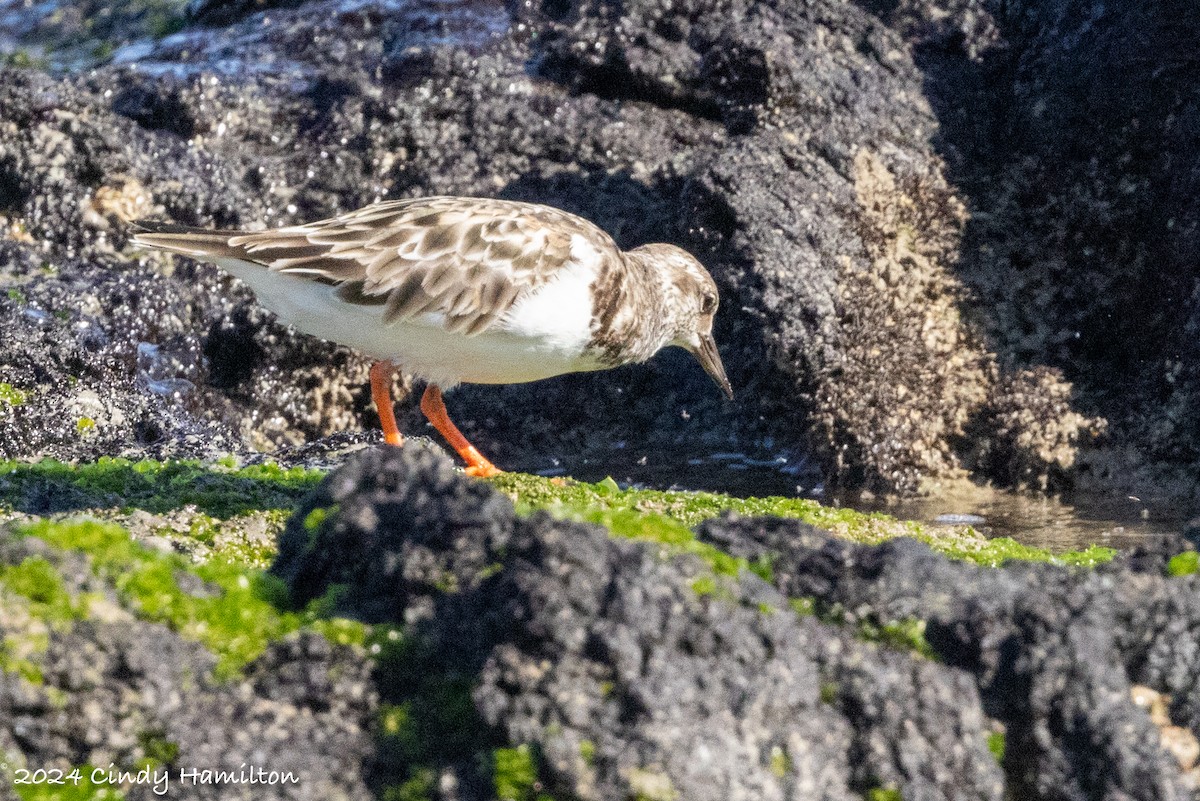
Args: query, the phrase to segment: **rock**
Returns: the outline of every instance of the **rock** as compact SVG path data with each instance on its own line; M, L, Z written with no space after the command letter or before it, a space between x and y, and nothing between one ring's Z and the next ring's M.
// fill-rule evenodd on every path
M629 3L615 16L596 5L514 7L516 26L499 6L483 4L442 19L420 3L331 14L334 3L278 4L256 16L252 4L211 3L194 11L224 31L192 27L144 51L117 53L114 66L61 81L8 72L5 119L20 135L0 155L9 168L8 212L35 237L86 255L124 245L119 225L93 230L52 200L67 195L121 196L125 186L141 186L164 216L181 222L229 225L272 224L335 213L383 197L439 193L490 194L552 202L595 219L626 247L653 240L675 241L696 251L716 273L726 298L718 332L741 391L737 407L724 407L687 358L663 356L645 367L557 379L534 387L466 388L450 402L467 433L502 462L546 466L560 455L602 451L619 440L718 449L733 441L752 449L769 435L793 451L813 448L837 483L903 491L960 468L956 443L995 382L990 356L959 317L953 263L965 215L928 140L935 124L902 39L855 5L782 8L696 1L675 8ZM185 267L213 289L192 301L190 314L206 360L197 416L220 419L254 447L269 448L372 424L361 358L289 333L208 268Z
M884 625L892 621L921 620L930 646L946 665L972 674L987 713L1006 726L1005 766L1010 794L1024 798L1085 798L1110 794L1142 799L1186 797L1188 779L1160 744L1159 730L1133 699L1134 683L1181 700L1195 698L1195 654L1200 652L1191 621L1198 620L1195 577L1167 578L1161 570L1146 573L1147 562L1117 563L1097 571L1075 571L1051 565L1015 565L995 571L952 562L912 541L896 540L874 548L830 540L809 528L791 521L726 519L702 525L699 537L743 559L771 561L776 589L790 596L812 597L816 604L847 610L857 619ZM1197 719L1192 700L1173 702L1169 720L1195 732Z
M1104 418L1086 418L1073 409L1071 402L1071 385L1062 378L1060 371L1042 367L1006 375L991 398L978 413L980 417L972 426L980 433L974 440L972 460L979 469L1008 485L1044 491L1071 486L1078 448L1081 444L1098 439L1108 428Z
M989 570L948 559L909 539L862 547L793 520L721 518L700 526L698 540L754 567L735 576L714 572L714 564L656 540L619 538L598 526L555 519L543 512L524 518L489 484L464 477L441 453L413 446L359 450L324 480L290 519L273 572L287 591L277 596L313 615L344 615L376 623L366 649L335 645L313 628L276 638L232 680L213 680L215 657L196 642L132 614L94 559L0 531L1 617L8 669L0 674L0 748L37 763L128 761L153 752L175 766L251 763L294 772L326 797L359 798L371 790L468 801L542 793L558 798L851 799L879 792L934 799L1184 798L1194 785L1200 610L1197 576L1167 577L1169 557L1189 544L1180 536L1088 572L1050 564L1012 564ZM190 573L174 580L186 598L213 602L221 586ZM23 676L21 664L38 646L42 686ZM37 558L62 581L27 582ZM82 615L63 599L90 598ZM14 584L16 565L28 579Z
M743 370L735 382L760 387L772 418L807 434L836 483L888 491L913 491L924 477L946 475L959 465L952 444L995 382L988 355L958 315L959 284L951 271L965 214L928 142L935 122L914 85L920 81L899 37L851 5L753 6L699 0L682 6L634 3L611 15L592 2L565 7L527 6L541 73L589 92L620 86L618 95L721 120L731 139L696 156L682 193L691 222L688 239L717 270L724 289L744 311L726 323L728 347Z
M1200 330L1200 209L1196 202L1200 161L1191 142L1200 116L1192 95L1191 45L1181 33L1200 25L1200 9L1193 3L1136 4L1031 2L906 2L874 5L887 23L903 30L926 77L926 93L941 125L938 146L974 215L964 230L958 274L971 290L967 303L1003 362L1057 368L1075 388L1077 412L1108 418L1110 438L1142 447L1144 455L1186 474L1194 484L1200 375L1196 333ZM1116 470L1127 475L1135 466L1127 463Z
M6 579L0 624L6 643L4 672L0 672L0 748L5 752L11 778L16 767L70 771L75 768L99 787L124 785L125 798L146 800L175 793L203 799L297 798L370 799L366 778L372 745L370 726L378 701L369 681L370 663L362 649L334 645L311 633L295 634L272 643L238 677L214 678L215 656L198 643L164 626L132 616L109 585L79 553L57 551L36 539L17 538L0 527L0 571L5 573L35 557L48 561L73 598L86 598L83 620L22 620L12 599L13 586ZM38 677L28 679L11 661L30 636L44 638L37 657ZM203 779L202 772L215 771L290 774L292 778L275 782ZM157 777L130 784L108 776L108 769L136 772L145 759ZM55 587L42 585L32 603L53 603ZM40 621L41 631L28 628Z
M556 521L544 514L514 519L508 503L484 485L451 472L446 460L421 452L385 448L363 454L329 477L291 522L274 572L289 582L295 603L331 591L342 614L409 622L405 653L380 673L380 690L387 701L427 716L415 723L432 740L420 748L397 748L380 770L397 784L429 772L460 791L459 798L488 798L487 784L497 781L497 746L512 760L527 760L540 789L554 797L603 798L628 797L850 799L873 787L896 787L908 797L1000 799L1004 780L986 745L986 721L971 677L911 654L857 642L852 632L795 615L784 597L749 572L706 595L694 589L711 568L693 556L665 560L646 543L615 540L599 527ZM448 722L434 713L446 705L468 704Z
M300 607L338 587L338 605L365 620L417 620L432 613L433 599L449 592L461 592L475 586L507 545L512 530L512 503L481 482L465 481L448 460L431 448L373 448L352 458L314 491L292 518L279 543L279 553L272 571L289 585L293 602Z
M195 330L198 320L186 312L197 292L148 270L119 263L110 256L94 262L42 261L32 248L16 242L0 242L0 259L29 279L0 299L0 321L7 346L0 349L0 383L16 393L0 406L0 458L39 456L63 459L92 458L99 454L163 458L186 457L211 459L240 447L234 432L201 412L209 399L203 385L206 368L200 339Z
M464 388L450 403L463 428L502 464L543 468L567 455L577 464L621 441L712 451L729 446L814 454L832 484L907 493L968 468L993 481L1056 489L1091 468L1077 456L1107 419L1110 441L1185 467L1200 455L1188 425L1200 385L1194 373L1197 228L1187 167L1186 131L1193 117L1171 10L1094 8L1100 27L1048 3L998 8L978 2L766 5L724 0L511 4L370 3L349 9L334 1L199 3L191 11L202 20L165 39L130 43L99 70L56 78L9 68L0 75L0 210L11 229L36 241L60 278L19 271L31 289L64 279L96 284L93 267L104 256L131 262L120 219L147 208L189 224L273 225L329 215L381 198L443 193L495 195L549 202L593 218L625 247L660 239L694 250L716 275L725 299L717 329L738 395L726 408L689 358L664 355L645 366L507 388ZM212 268L152 259L185 304L172 312L198 336L209 369L199 372L199 403L183 415L221 422L250 447L267 450L373 424L362 357L287 332ZM1128 64L1113 102L1102 102L1112 60ZM112 367L107 383L136 396L128 368ZM1109 123L1093 143L1092 108ZM1138 45L1147 30L1162 38L1157 48ZM37 453L42 441L34 434L19 453ZM1020 132L999 144L993 130Z

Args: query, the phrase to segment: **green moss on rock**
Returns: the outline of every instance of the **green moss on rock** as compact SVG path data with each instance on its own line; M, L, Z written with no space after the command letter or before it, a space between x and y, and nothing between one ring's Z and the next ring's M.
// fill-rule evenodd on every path
M70 767L34 765L28 764L21 752L0 752L0 760L3 764L0 775L12 788L16 797L24 801L120 801L126 797L124 793L106 784L93 782L94 766L87 763ZM35 782L33 772L39 770L61 770L61 774L53 774L54 782L50 781L50 776ZM30 771L28 781L17 785L14 781L17 768Z
M82 552L89 557L93 571L114 587L123 605L139 618L164 623L183 636L201 642L218 657L217 675L231 677L263 651L268 643L307 626L325 633L337 642L366 642L366 626L355 621L320 618L315 612L296 613L280 611L277 605L278 585L262 573L233 564L213 562L193 567L176 554L163 554L138 545L121 526L87 520L62 522L42 521L13 528L18 535L36 537L57 548ZM178 580L187 572L199 578L214 591L196 595L182 589ZM56 610L65 603L54 590L50 590ZM39 576L46 571L38 567Z
M839 604L826 604L813 597L789 598L789 605L796 614L803 616L813 616L828 625L838 627L849 626L859 640L885 646L897 650L902 650L929 659L937 659L937 655L925 637L926 621L914 618L909 618L880 622L868 619L851 620L845 609Z
M190 461L131 461L126 459L102 457L95 463L74 465L52 460L30 463L0 460L0 507L21 508L30 498L47 495L72 499L74 508L118 507L162 513L193 505L206 514L223 519L254 511L281 509L291 510L325 475L320 471L297 468L286 469L271 463L236 469Z
M770 772L778 779L783 779L792 769L792 763L786 752L780 746L773 746L770 755Z
M0 383L0 408L7 406L19 406L26 402L28 396L25 392L12 386L10 383Z
M153 767L157 767L174 764L179 755L179 748L178 744L168 739L162 731L155 729L148 729L139 733L138 742L145 759Z
M492 764L493 772L493 783L496 796L501 801L534 801L537 782L537 769L532 749L524 744L516 748L497 749L493 754Z
M436 788L436 772L429 768L420 768L410 778L399 784L387 787L382 793L382 801L430 801L434 796Z
M989 734L987 738L987 747L990 752L999 763L1002 763L1006 752L1006 734L1000 730Z
M1200 571L1200 552L1194 551L1185 551L1171 558L1168 563L1168 575L1175 577L1179 577L1191 575Z
M520 474L501 474L490 481L513 500L519 513L527 514L542 508L559 517L603 524L619 536L659 542L678 552L691 552L706 560L717 573L735 574L741 569L752 569L761 574L769 572L770 562L751 566L696 540L690 529L703 521L727 512L743 516L776 516L800 520L855 542L872 544L903 536L915 538L945 555L992 567L1010 560L1047 562L1088 567L1110 560L1116 553L1112 548L1094 547L1081 551L1057 554L1005 538L987 539L968 527L935 527L909 521L900 521L887 515L827 507L806 499L774 497L742 499L716 493L621 489L610 479L595 484Z
M866 801L903 801L903 797L898 789L877 787L869 790L866 796Z
M65 626L72 622L86 617L89 599L85 596L76 598L71 595L56 567L42 557L36 556L27 558L17 565L0 565L0 583L7 591L25 598L30 602L30 611L33 616L52 625Z

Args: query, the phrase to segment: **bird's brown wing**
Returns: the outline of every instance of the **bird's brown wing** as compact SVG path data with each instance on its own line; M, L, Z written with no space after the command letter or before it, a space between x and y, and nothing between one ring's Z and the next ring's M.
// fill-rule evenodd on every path
M513 305L518 297L546 282L571 259L572 234L584 234L586 241L615 249L609 238L581 219L548 207L513 202L452 198L428 198L376 204L330 220L230 238L229 245L243 249L248 258L280 272L306 274L338 283L341 298L347 302L385 305L384 320L388 323L408 320L428 311L444 314L446 329L471 335L484 331Z
M435 197L378 203L332 219L260 232L233 232L216 248L210 231L190 234L140 234L137 241L195 255L225 256L256 262L274 271L305 275L338 285L339 297L349 303L383 306L386 323L408 320L427 312L442 313L447 330L473 335L485 330L511 308L518 298L550 280L572 257L572 241L577 235L603 258L620 258L612 239L586 220L550 207L519 202L469 198Z

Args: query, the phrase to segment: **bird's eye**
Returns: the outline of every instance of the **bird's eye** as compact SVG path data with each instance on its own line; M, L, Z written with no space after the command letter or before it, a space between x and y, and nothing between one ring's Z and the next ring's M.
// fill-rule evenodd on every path
M701 314L712 314L717 309L717 296L712 293L706 293L703 297L701 307Z

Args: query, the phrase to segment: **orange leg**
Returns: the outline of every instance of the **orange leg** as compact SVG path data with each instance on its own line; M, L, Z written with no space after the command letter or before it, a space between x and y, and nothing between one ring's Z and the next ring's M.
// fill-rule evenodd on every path
M391 395L391 386L394 367L390 362L378 361L373 364L370 370L370 374L372 397L377 408L387 445L402 446L404 439L398 428L396 423Z
M476 449L462 434L450 419L444 404L442 393L436 385L430 384L426 389L420 404L422 411L434 426L467 463L466 474L479 477L491 477L501 472Z

